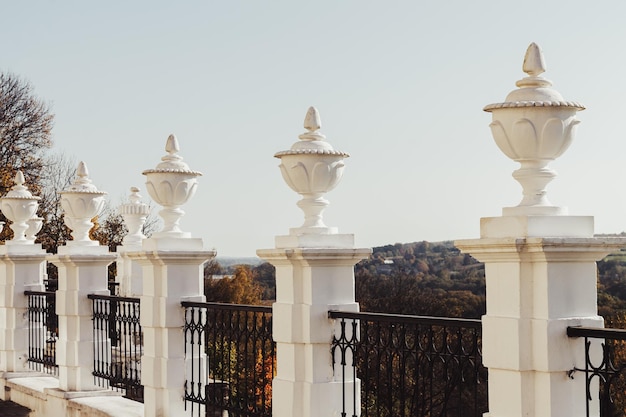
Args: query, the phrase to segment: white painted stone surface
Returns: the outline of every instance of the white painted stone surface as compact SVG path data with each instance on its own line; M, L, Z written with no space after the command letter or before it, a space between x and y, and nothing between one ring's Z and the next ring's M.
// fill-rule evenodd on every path
M558 92L550 88L551 83L539 76L545 69L542 53L534 43L527 52L524 67L529 76L516 83L521 88L510 93L505 103L490 105L484 109L493 113L492 132L497 144L506 155L522 164L514 175L524 188L524 198L517 207L503 209L503 217L481 219L481 239L455 241L457 248L485 263L487 300L487 311L483 319L483 362L489 371L489 412L486 417L585 417L586 382L584 375L576 374L572 380L567 373L575 367L584 368L584 343L582 339L567 338L566 331L567 326L603 327L603 320L597 313L597 261L626 245L626 239L593 238L593 218L589 216L565 216L565 209L551 205L546 197L545 186L556 174L546 165L566 150L572 139L576 111L584 108L578 103L564 101ZM592 406L591 415L597 414L597 400Z
M43 224L44 219L35 215L27 220L28 227L25 233L26 240L30 243L34 243L36 239L36 235L42 230Z
M146 185L148 192L153 200L163 207L159 214L165 223L163 229L152 237L187 238L191 237L190 233L182 231L179 226L180 219L185 214L181 207L195 194L197 187L197 178L203 174L198 171L191 170L178 153L180 149L176 136L170 135L166 142L166 148L167 155L161 158L162 162L157 165L155 169L149 169L142 172L146 177Z
M89 231L93 226L93 218L100 214L104 206L106 192L98 190L90 179L87 167L85 163L81 161L77 168L75 181L66 189L60 192L61 196L61 205L65 215L64 220L66 224L72 231L72 240L66 243L66 247L73 247L98 246L98 242L93 241L89 237Z
M117 270L116 281L119 285L119 292L121 296L130 297L139 297L143 291L143 270L141 266L132 260L128 255L128 253L136 252L141 250L141 245L125 245L117 247Z
M56 293L56 309L59 325L59 336L56 344L59 373L59 386L62 391L91 391L102 390L95 383L92 373L94 358L94 340L92 316L93 312L92 301L87 298L89 294L109 295L107 266L116 260L116 255L108 252L108 248L100 245L89 238L89 230L93 225L92 219L100 213L103 207L105 192L99 191L89 178L89 174L85 162L79 162L75 180L68 188L61 192L61 204L64 211L66 225L71 228L73 239L64 246L59 247L57 255L51 255L46 259L58 267L58 289Z
M107 285L108 265L114 261L117 255L108 253L104 247L86 247L78 246L66 248L65 254L59 249L59 254L50 256L48 260L57 266L59 279L56 295L56 310L59 322L59 337L56 344L59 373L60 389L67 391L81 391L102 390L95 384L92 373L94 358L93 348L94 342L92 314L92 301L86 297L90 294L110 294ZM93 251L100 248L100 253L88 254L85 249Z
M257 251L257 255L276 266L276 301L273 305L273 337L277 345L277 374L273 382L273 413L274 417L300 416L304 417L323 416L339 416L341 412L343 388L339 374L333 372L330 350L331 339L337 329L334 321L328 318L328 310L359 311L354 296L354 265L371 254L371 249L329 248L282 248ZM351 386L347 386L347 395L351 395ZM351 376L351 369L346 370ZM339 365L335 371L340 372Z
M513 173L514 178L523 186L523 199L517 207L503 208L503 215L562 215L568 213L565 208L554 206L547 200L546 185L556 177L556 172L548 167L549 163L565 152L573 140L576 126L579 122L575 117L577 111L585 109L580 103L565 101L559 92L551 88L552 82L540 76L546 68L542 52L536 44L532 43L527 50L522 70L529 75L516 83L519 88L511 92L504 103L490 104L483 109L492 113L491 131L497 145L506 156L520 163L520 168Z
M32 244L34 240L27 239L25 233L29 227L28 221L35 216L38 206L37 201L41 198L32 195L25 185L25 179L23 173L18 171L15 178L15 184L9 192L4 197L0 198L0 206L5 217L13 223L10 226L14 233L14 237L5 244L12 245Z
M603 319L597 315L597 261L626 244L626 239L604 239L568 237L569 229L564 227L558 235L554 226L552 237L528 237L518 233L520 228L514 227L508 230L509 237L500 237L507 234L507 229L503 227L493 233L499 237L492 237L483 229L481 239L456 241L456 247L485 263L487 291L487 312L483 319L483 364L489 368L489 416L497 417L528 416L572 417L585 415L585 377L579 374L573 379L567 378L567 372L575 367L584 367L584 340L568 338L565 331L568 326L603 327ZM578 218L582 224L587 218Z
M1 391L4 395L3 400L15 402L32 410L29 417L49 417L53 416L84 417L144 417L144 404L121 397L121 393L109 390L82 392L68 392L60 390L58 379L50 376L38 375L31 373L5 373L0 375L0 385Z
M133 262L126 254L130 252L136 252L142 250L142 243L147 237L143 235L142 230L149 212L149 206L141 201L141 195L139 195L139 189L135 187L131 187L131 193L129 197L129 202L120 206L119 211L128 229L128 233L124 238L121 246L117 248L118 259L117 260L117 269L116 282L118 282L120 295L129 297L140 296L142 293L143 283L142 270L141 266Z
M42 291L45 272L45 259L46 255L39 245L30 245L8 246L0 246L0 370L12 372L28 371L28 365L28 297L23 293L27 290L36 291ZM32 252L21 250L23 248L29 248Z
M325 226L321 213L328 204L323 195L338 184L343 172L343 159L349 155L334 150L318 131L321 125L318 111L312 106L307 113L304 126L307 130L288 151L280 152L274 155L281 159L280 169L284 179L291 188L303 197L298 206L305 212L305 222L301 227L290 229L290 235L276 237L276 249L257 250L257 255L276 267L276 301L273 305L273 338L277 345L277 374L273 381L272 410L274 417L287 417L340 416L342 410L343 386L338 365L333 371L330 349L333 335L339 328L328 316L328 310L358 311L354 291L354 265L371 254L371 249L354 249L354 235L337 233L337 228ZM359 385L359 381L350 381L346 387L346 395L351 396L353 384ZM360 408L357 404L357 410L347 409L348 414L360 414ZM346 374L353 375L350 367Z
M25 180L22 172L18 171L15 180L15 185L5 196L0 199L0 205L5 216L14 223L10 226L14 232L14 238L0 247L0 371L17 372L28 371L28 298L24 294L24 290L39 291L43 290L43 281L45 274L45 253L39 244L35 245L34 240L26 237L25 233L29 227L27 222L34 216L37 210L39 197L33 196L24 184Z
M182 300L204 301L203 274L203 264L215 256L215 251L146 251L127 253L128 257L143 267L143 294L141 298L141 324L144 334L144 353L142 357L142 370L141 381L144 386L145 410L145 417L167 416L172 417L182 417L188 415L183 401L186 366L184 351L184 312L180 304ZM170 242L183 241L187 239L174 239Z
M336 228L328 227L324 224L322 214L329 203L323 196L338 185L341 179L344 167L343 159L350 156L346 153L337 151L325 140L325 136L317 131L322 127L319 113L315 107L310 107L305 117L304 126L307 131L299 136L299 141L293 144L289 150L276 153L275 157L281 159L280 167L283 178L289 187L300 194L302 198L297 204L304 212L305 221L301 227L292 229L289 233L293 235L304 234L329 234L338 233Z

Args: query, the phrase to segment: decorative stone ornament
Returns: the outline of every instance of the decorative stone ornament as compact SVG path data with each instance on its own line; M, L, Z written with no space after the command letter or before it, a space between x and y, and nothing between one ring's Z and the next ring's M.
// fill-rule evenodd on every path
M137 187L131 187L130 189L131 193L129 197L129 202L120 206L118 211L123 218L125 224L128 229L128 233L123 240L123 244L126 245L141 244L142 240L146 238L142 232L142 228L150 211L148 205L142 202L141 201L141 196Z
M191 234L187 232L182 232L179 226L180 219L185 213L180 207L186 203L195 193L197 186L197 177L202 175L202 172L190 170L188 166L178 154L180 148L177 138L173 134L168 137L165 149L168 154L161 158L162 162L158 164L156 168L143 171L143 175L147 177L146 186L149 194L154 201L163 207L159 214L165 223L162 231L153 235L155 237L190 238Z
M89 231L93 226L92 219L98 215L102 210L105 202L104 197L107 193L103 191L99 191L89 178L89 174L85 163L81 161L78 166L74 183L69 186L66 190L60 192L61 196L61 205L65 215L65 223L72 231L73 240L66 243L69 246L99 246L98 242L92 241L89 237Z
M337 186L343 174L344 165L343 160L350 156L346 153L337 151L325 140L325 136L317 131L321 128L321 122L319 114L315 107L309 107L304 122L304 126L307 131L299 136L300 141L293 144L289 150L276 153L275 157L281 159L280 167L283 178L289 187L303 197L297 204L304 213L305 220L301 227L290 229L290 235L311 234L337 234L337 229L333 227L328 227L323 223L322 213L330 203L322 196Z
M28 220L35 216L38 206L37 201L41 198L32 195L25 185L25 179L23 173L18 171L15 178L15 184L9 192L4 197L0 198L0 203L1 209L7 219L13 222L9 227L13 230L14 236L12 240L5 244L32 244L34 240L27 239L25 233L29 227Z
M37 234L41 231L43 224L43 218L36 215L32 217L27 221L28 227L25 233L26 238L29 242L34 243Z
M553 206L547 199L546 185L556 177L556 172L548 167L549 163L565 152L573 140L576 126L579 122L575 117L578 110L585 110L579 102L565 101L559 92L551 88L552 82L540 76L546 69L543 53L537 44L531 43L527 50L522 69L529 75L515 83L518 88L508 95L505 102L487 105L483 110L492 113L491 131L497 145L506 156L521 164L520 168L513 173L513 177L520 183L523 189L523 198L518 206L503 209L504 216L532 215L567 215L566 208Z

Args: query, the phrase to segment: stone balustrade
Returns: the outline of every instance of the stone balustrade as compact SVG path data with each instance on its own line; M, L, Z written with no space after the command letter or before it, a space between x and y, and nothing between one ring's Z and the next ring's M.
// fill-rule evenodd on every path
M166 140L166 154L155 168L143 171L149 196L160 205L164 228L147 239L140 232L149 210L134 187L128 202L119 209L130 231L117 255L88 237L94 218L102 209L106 195L91 182L86 165L81 161L74 182L61 193L61 204L73 238L54 255L46 255L34 239L43 219L37 217L38 198L27 189L22 173L17 173L13 189L0 200L0 209L11 222L14 238L0 247L0 400L10 399L31 408L34 416L65 415L188 416L183 397L189 363L183 336L184 316L180 301L203 302L203 264L217 255L215 251L204 249L203 241L180 229L181 208L193 198L201 172L190 169L181 156L178 139L172 135ZM484 110L492 114L491 130L498 148L521 166L513 174L524 190L520 205L504 208L501 217L482 218L480 238L457 241L457 247L486 263L487 313L483 318L484 363L489 367L489 416L583 416L579 400L585 396L584 381L566 378L566 371L580 366L582 340L567 338L567 326L603 327L602 318L597 313L595 261L626 245L626 239L593 238L593 216L568 216L565 207L555 206L547 199L546 185L557 175L548 165L571 145L582 104L564 99L541 74L547 69L540 47L531 43L522 67L526 75L502 103L487 105ZM256 254L276 266L277 294L273 309L273 338L277 345L277 374L273 382L273 416L279 417L339 416L344 390L331 364L330 345L337 324L328 317L328 310L359 311L355 300L353 266L372 252L369 248L356 248L352 234L341 234L324 223L323 212L329 204L324 195L340 183L348 154L335 150L321 133L320 113L311 106L305 117L305 131L288 150L276 153L284 181L303 198L297 204L304 213L304 223L275 238L275 248L259 250ZM88 294L107 294L107 265L118 261L118 281L122 295L139 297L144 346L141 357L145 404L137 404L95 384L92 374L94 340L106 340L106 335L94 338ZM59 267L59 284L57 292L58 335L57 346L58 378L29 371L28 362L25 290L43 290L46 260ZM349 380L358 393L359 379Z

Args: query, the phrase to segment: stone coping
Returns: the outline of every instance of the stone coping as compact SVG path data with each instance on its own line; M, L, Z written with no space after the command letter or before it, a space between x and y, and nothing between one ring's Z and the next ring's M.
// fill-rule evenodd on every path
M84 397L72 400L68 403L68 408L76 408L82 411L89 409L89 415L93 417L144 417L144 404L139 402L120 397Z
M57 378L44 374L32 373L34 374L24 373L6 373L1 377L6 380L5 386L31 396L45 400L46 398L46 389L57 389L59 386L59 382Z
M45 415L45 408L51 398L56 398L67 401L67 409L80 410L82 416L86 411L89 416L100 417L144 417L144 404L122 397L121 393L110 390L75 392L66 392L59 389L59 382L57 378L44 374L26 373L8 373L0 374L0 378L4 380L5 387L31 397L38 399L43 402L43 410ZM34 416L39 417L39 413Z

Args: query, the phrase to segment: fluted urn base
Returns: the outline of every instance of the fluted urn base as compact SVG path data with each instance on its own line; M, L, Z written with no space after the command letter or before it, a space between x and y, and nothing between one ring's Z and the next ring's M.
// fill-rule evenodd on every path
M521 166L519 169L513 172L513 177L521 184L523 191L523 196L522 200L518 206L503 208L503 216L531 216L542 215L546 216L567 215L567 209L563 207L553 206L547 198L547 194L546 187L557 175L555 171L548 167L549 160L538 160L534 161L520 160Z

